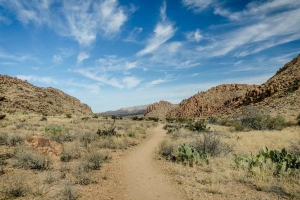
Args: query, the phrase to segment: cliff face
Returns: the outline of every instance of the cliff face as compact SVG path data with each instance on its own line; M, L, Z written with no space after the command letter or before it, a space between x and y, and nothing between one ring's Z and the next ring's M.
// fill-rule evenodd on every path
M177 107L177 105L171 103L166 101L160 101L155 103L154 103L150 105L146 108L145 114L144 114L146 118L149 117L156 117L161 118L161 119L166 117L167 113L168 113L173 109Z
M178 106L171 109L166 113L165 109L162 115L172 118L201 118L210 116L223 117L233 116L240 113L243 107L250 105L258 107L275 115L282 115L288 119L292 119L300 113L300 54L298 56L278 70L276 74L263 84L259 85L233 84L225 84L214 87L205 92L201 92L189 98L182 101ZM163 107L168 105L162 104L153 104L154 109L150 109L145 113L149 117L153 111L157 112L159 106Z
M10 77L5 75L0 75L0 112L3 113L26 112L24 111L30 112L50 115L59 114L68 114L83 115L92 114L91 108L87 105L82 103L77 99L57 89L53 88L40 88L33 85L25 81L15 78Z

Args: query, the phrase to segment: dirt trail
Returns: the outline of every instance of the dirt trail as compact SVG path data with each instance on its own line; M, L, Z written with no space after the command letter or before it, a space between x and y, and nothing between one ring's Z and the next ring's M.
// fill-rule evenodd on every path
M186 199L176 190L176 186L172 185L166 176L160 171L157 163L154 159L155 151L157 149L158 145L163 139L166 134L166 131L162 129L163 125L159 125L158 127L154 128L153 132L146 141L134 150L127 156L124 159L120 167L123 171L124 180L123 185L124 190L116 199L139 200L154 200L156 199L167 200Z

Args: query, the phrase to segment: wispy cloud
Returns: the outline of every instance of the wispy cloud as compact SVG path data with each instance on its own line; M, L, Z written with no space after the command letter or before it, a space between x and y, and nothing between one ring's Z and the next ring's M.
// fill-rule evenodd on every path
M83 61L89 58L90 56L90 55L84 52L80 52L78 56L77 57L77 63L79 64Z
M126 42L131 42L138 43L138 41L136 39L139 34L143 31L143 28L139 27L135 27L129 34L126 39L123 40Z
M27 60L32 59L36 59L30 55L26 54L11 54L4 52L0 51L0 59L12 60L21 62Z
M166 11L167 5L166 7L166 3L164 0L163 4L160 9L160 20L156 25L155 30L154 28L154 33L148 40L145 48L137 53L137 56L141 56L152 53L164 43L174 36L176 31L176 28L174 27L174 23L168 20L166 15Z
M52 0L45 0L41 1L37 0L30 1L22 0L15 0L11 1L0 1L0 5L6 8L13 10L17 15L17 17L25 26L31 22L38 26L46 25L54 29L58 34L74 38L81 46L85 47L91 45L96 39L98 34L110 39L120 32L121 28L127 20L129 10L125 7L120 6L118 0L104 0L95 2L91 0L82 1L66 0L60 3Z
M98 82L102 84L108 85L122 89L125 88L132 88L140 84L141 81L142 80L134 76L127 76L118 78L114 77L111 77L104 73L100 74L99 71L93 71L82 69L78 69L74 70L68 70L80 74L88 78Z
M183 5L187 7L187 8L192 10L196 12L200 12L202 11L212 4L215 0L182 0Z
M59 82L51 77L41 77L33 75L17 75L16 77L23 80L38 82L45 83L50 85L51 84L56 84Z
M300 40L300 34L299 30L300 24L300 2L296 2L291 0L284 1L276 0L274 1L268 1L261 3L252 3L248 4L245 10L236 12L231 12L225 9L218 7L215 10L215 14L220 14L230 19L231 21L228 25L228 31L221 34L217 34L211 38L211 42L205 47L201 46L199 50L209 57L214 56L223 56L231 52L238 51L234 52L235 56L241 57L259 52L268 48L296 40ZM224 27L219 27L223 29L224 31Z
M53 55L52 61L55 63L61 63L62 61L62 57L59 55L55 55L57 54Z
M58 80L52 77L44 77L33 75L17 75L16 77L22 80L26 80L30 82L36 82L46 84L50 86L54 85L52 84L59 85L65 85L78 87L87 89L89 92L94 93L99 93L100 89L100 88L99 84L90 84L82 83L78 81L74 81L73 79L63 80Z
M199 29L194 30L196 31L188 32L186 35L186 37L188 41L193 42L199 42L203 37L201 34Z
M0 14L0 24L2 22L7 25L11 24L11 20L1 15L1 12Z

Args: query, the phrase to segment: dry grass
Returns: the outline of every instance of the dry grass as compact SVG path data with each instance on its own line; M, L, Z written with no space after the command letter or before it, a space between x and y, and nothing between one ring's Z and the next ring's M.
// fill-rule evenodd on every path
M260 131L238 132L232 132L230 127L226 127L215 125L209 125L211 131L219 131L221 135L220 141L227 144L232 148L230 153L226 155L218 155L213 157L209 157L209 164L202 162L192 167L188 167L174 162L170 162L164 159L161 159L167 173L171 174L175 182L179 183L183 193L185 193L189 199L246 199L274 199L300 199L300 174L299 170L290 175L285 175L273 176L273 172L268 164L262 167L263 170L258 174L252 173L235 165L232 154L247 155L256 155L263 146L267 146L270 149L274 149L281 150L282 148L295 149L295 145L299 144L300 138L300 127L296 126L288 127L280 131ZM160 145L159 154L168 159L172 156L177 147L178 143L186 142L192 144L192 134L185 130L171 133Z
M73 116L70 119L65 116L46 116L47 120L41 121L41 115L27 114L22 115L12 114L0 121L0 199L14 198L27 199L81 199L88 190L108 178L110 174L103 174L101 171L103 165L111 159L126 149L138 144L147 136L146 130L157 124L150 121L133 121L129 119L116 120L116 126L117 136L99 137L96 133L98 129L104 129L110 126L114 120L111 119L86 117L84 116ZM62 144L62 152L57 156L50 154L43 154L24 144L24 140L34 134L38 134Z

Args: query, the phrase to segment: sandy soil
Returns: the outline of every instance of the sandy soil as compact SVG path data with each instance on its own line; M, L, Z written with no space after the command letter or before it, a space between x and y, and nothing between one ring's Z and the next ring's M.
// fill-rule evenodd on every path
M119 169L121 170L121 177L119 177L119 182L123 190L118 193L113 199L144 200L149 200L160 199L167 200L186 199L177 191L180 191L176 189L177 186L172 184L170 180L164 174L160 169L157 163L154 158L156 149L158 145L163 139L166 134L166 131L162 129L163 125L160 125L152 130L154 131L144 143L140 145L124 157L120 163Z

